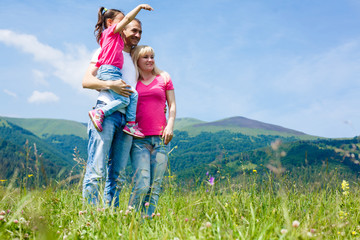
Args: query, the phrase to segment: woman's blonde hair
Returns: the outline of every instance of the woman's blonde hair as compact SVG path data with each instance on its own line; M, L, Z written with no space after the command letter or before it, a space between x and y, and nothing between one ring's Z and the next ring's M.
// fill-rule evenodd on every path
M155 53L152 47L144 45L139 45L134 48L131 53L133 62L134 63L137 74L137 80L139 80L139 77L142 76L142 70L139 68L137 63L139 58L147 54L151 54L151 55L155 56ZM157 64L154 64L154 68L152 72L153 75L158 76L156 75L161 75L164 79L166 83L168 81L170 77L168 73L159 69L156 65Z

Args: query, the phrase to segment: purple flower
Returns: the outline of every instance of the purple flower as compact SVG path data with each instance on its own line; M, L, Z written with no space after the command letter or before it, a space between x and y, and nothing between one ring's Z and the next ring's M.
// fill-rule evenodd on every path
M209 182L210 185L214 185L214 177L210 177Z
M207 171L206 174L207 177L209 175L209 171Z

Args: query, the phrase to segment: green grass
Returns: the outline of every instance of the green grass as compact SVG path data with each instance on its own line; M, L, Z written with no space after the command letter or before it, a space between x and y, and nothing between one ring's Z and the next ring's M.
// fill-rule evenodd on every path
M360 213L358 209L360 202L360 190L358 182L350 182L348 194L344 196L341 184L346 175L335 170L328 173L310 169L302 169L293 176L287 173L277 176L265 170L257 172L244 173L233 179L217 174L213 185L208 184L208 176L198 177L197 184L189 186L178 186L174 178L166 178L164 190L160 198L155 217L151 220L143 219L140 214L133 211L128 212L127 204L130 193L130 186L125 186L121 196L121 206L117 209L96 207L83 203L79 186L56 186L28 191L7 185L0 188L0 211L6 211L0 222L0 239L124 239L357 239L360 235ZM301 224L297 227L291 226L295 220ZM285 228L288 233L281 233Z

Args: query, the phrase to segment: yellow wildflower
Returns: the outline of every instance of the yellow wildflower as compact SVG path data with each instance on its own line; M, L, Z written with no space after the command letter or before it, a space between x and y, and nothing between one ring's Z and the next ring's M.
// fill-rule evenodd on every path
M255 169L252 171L255 173L257 173L257 170Z
M33 174L29 174L28 177L29 178L33 176Z
M341 184L343 192L344 191L350 190L349 189L349 183L345 180L343 180L342 184Z

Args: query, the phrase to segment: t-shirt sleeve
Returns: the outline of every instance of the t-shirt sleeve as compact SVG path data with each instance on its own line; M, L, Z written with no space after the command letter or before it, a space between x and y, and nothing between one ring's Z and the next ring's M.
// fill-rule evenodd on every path
M170 77L166 83L165 88L167 90L174 90L174 87L171 79Z
M102 48L98 48L94 53L91 59L91 63L97 63L98 59L101 49Z

